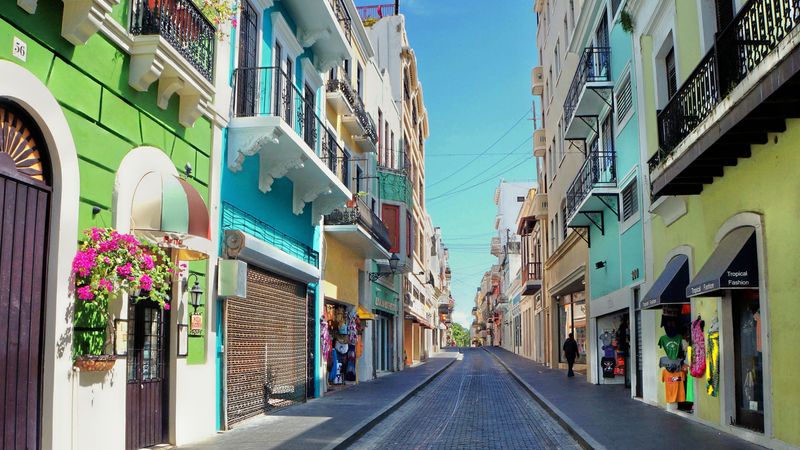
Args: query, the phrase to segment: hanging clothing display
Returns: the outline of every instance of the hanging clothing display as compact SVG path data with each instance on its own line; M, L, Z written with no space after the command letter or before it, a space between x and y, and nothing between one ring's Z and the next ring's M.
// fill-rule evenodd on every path
M602 373L604 378L615 378L615 373L616 361L614 357L602 357L601 360Z
M665 367L662 371L662 381L665 385L665 401L668 403L686 402L685 381L685 373L682 369L675 372L670 372Z
M706 371L706 354L704 333L703 331L704 321L699 317L691 324L691 337L694 351L689 359L690 363L690 374L694 377L701 377L705 375Z
M694 380L686 376L686 402L694 402ZM692 346L687 347L687 360L691 361L695 353L695 352Z
M321 334L323 355L328 363L328 380L330 385L343 385L349 382L357 382L357 360L363 353L363 340L364 325L354 307L336 303L326 300Z
M717 397L719 393L720 367L719 366L719 332L715 321L708 333L707 358L706 372L707 388L707 394L713 397Z
M663 335L659 338L658 345L660 347L665 351L667 357L671 360L675 360L679 358L680 353L683 339L680 333L672 336Z

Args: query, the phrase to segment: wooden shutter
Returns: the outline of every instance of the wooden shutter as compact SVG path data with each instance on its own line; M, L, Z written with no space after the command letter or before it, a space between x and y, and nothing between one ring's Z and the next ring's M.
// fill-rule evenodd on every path
M382 204L382 220L388 229L391 243L390 253L400 253L400 240L399 205Z
M638 211L638 192L636 179L635 179L625 187L622 192L622 221L626 220L635 215Z

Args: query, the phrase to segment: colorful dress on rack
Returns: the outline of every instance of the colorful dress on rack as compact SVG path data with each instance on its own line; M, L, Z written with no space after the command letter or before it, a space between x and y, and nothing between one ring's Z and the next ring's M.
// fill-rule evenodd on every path
M707 394L713 397L717 397L719 393L720 370L719 363L719 330L710 330L708 335L707 362L706 370L707 388Z
M689 359L690 363L690 374L694 377L698 378L704 376L706 372L706 358L705 339L702 327L702 319L698 318L692 323L691 330L691 336L693 347L692 355Z

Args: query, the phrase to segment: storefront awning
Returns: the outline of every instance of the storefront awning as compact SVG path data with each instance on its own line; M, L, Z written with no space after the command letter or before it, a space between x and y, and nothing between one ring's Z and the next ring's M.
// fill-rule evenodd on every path
M373 320L375 319L375 315L371 313L364 308L360 305L357 308L357 315L359 319L364 320Z
M669 260L664 269L651 288L640 302L640 309L651 309L660 308L666 305L688 303L688 299L686 296L686 288L689 283L690 277L688 259L686 255L681 254L675 256Z
M686 289L686 297L705 296L719 296L719 290L736 289L754 289L759 287L757 253L755 231L753 227L742 227L734 230L728 234L721 240L708 260L689 284Z
M174 175L156 172L150 172L141 178L134 193L131 218L133 231L137 237L165 248L176 249L178 260L197 260L206 259L215 252L211 247L208 208L197 190L186 181Z

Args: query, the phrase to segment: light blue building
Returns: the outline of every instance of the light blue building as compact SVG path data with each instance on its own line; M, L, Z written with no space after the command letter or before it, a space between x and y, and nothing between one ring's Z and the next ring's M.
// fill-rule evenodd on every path
M216 316L218 331L218 427L225 430L251 417L319 395L320 383L319 313L322 305L316 288L320 280L319 227L322 217L354 197L347 185L347 160L333 128L325 121L323 73L342 63L349 53L351 22L341 1L271 0L242 0L238 26L231 36L231 118L224 137L220 202L221 259L219 269L220 306Z
M589 301L588 334L588 361L589 379L596 383L634 385L636 377L631 374L635 362L630 349L632 316L638 303L639 287L644 281L644 238L642 224L642 211L639 134L636 106L636 82L632 65L632 37L621 25L620 17L625 14L621 1L586 2L577 19L578 25L568 50L580 56L580 61L564 104L564 135L569 151L583 151L585 161L568 189L564 211L568 226L576 230L589 245L589 258L586 269Z

